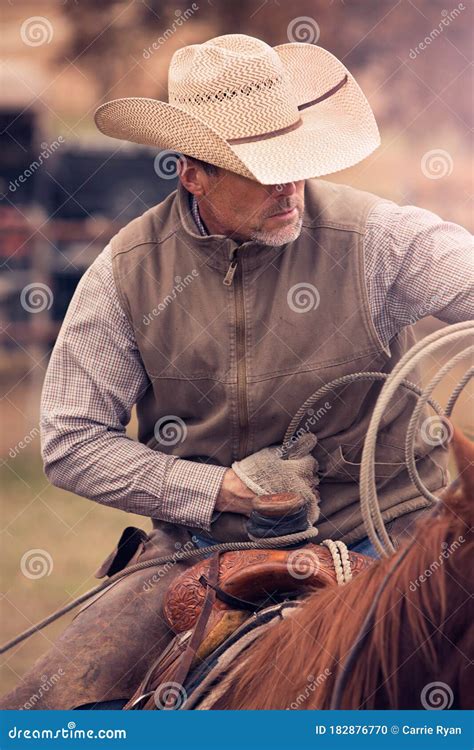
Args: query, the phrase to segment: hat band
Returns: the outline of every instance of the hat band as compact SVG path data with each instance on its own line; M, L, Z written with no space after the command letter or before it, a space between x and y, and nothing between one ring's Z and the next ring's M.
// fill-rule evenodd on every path
M283 128L256 135L238 138L227 139L228 144L236 145L263 140L285 134L297 129L303 124L303 120L300 117L296 122ZM311 101L298 106L298 110L300 111L310 107L332 96L344 86L348 79L348 75L346 74L341 81L319 97Z

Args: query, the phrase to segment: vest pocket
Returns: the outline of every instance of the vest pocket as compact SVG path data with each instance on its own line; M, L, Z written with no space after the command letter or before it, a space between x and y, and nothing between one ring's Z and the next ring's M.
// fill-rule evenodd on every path
M328 458L325 471L322 477L324 481L343 482L358 482L360 477L361 461L352 458L361 458L361 449L348 445L340 444ZM376 480L390 479L398 474L405 468L404 449L399 447L381 443L376 447L375 476Z

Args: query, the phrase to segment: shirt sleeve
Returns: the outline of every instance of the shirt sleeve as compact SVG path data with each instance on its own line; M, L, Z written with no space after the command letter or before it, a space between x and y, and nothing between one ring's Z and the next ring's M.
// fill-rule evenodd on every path
M404 327L430 315L450 324L474 319L474 239L468 230L457 224L444 220L431 211L411 205L401 206L391 201L381 200L372 209L368 219L364 243L366 274L370 305L375 326L383 342L388 343L392 337Z
M40 424L43 462L46 474L53 484L103 504L129 512L209 530L216 501L227 468L185 460L150 448L128 437L125 432L133 406L150 384L138 351L132 328L119 302L113 278L110 247L108 245L82 277L72 299L50 359L42 391Z

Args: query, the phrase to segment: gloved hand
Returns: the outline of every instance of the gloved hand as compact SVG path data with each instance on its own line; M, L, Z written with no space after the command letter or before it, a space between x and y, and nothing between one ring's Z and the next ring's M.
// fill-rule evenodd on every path
M307 500L308 518L310 525L314 524L319 516L319 493L316 488L319 483L317 473L319 466L317 460L310 454L317 443L317 437L312 433L305 433L292 445L287 454L288 458L283 460L280 445L276 445L265 448L239 461L234 462L231 467L245 485L258 495L288 492L295 492L300 494Z

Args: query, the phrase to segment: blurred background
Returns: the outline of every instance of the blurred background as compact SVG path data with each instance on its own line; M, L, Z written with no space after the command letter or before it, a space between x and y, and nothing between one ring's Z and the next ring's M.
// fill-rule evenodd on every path
M472 4L429 0L306 0L259 0L178 2L105 0L7 0L2 5L2 65L0 75L0 342L2 498L2 642L94 585L93 572L112 549L125 525L149 526L148 519L109 509L50 486L42 472L39 439L39 397L48 359L68 303L81 275L120 227L163 199L176 185L155 169L156 150L124 143L103 136L94 128L93 113L101 102L129 95L167 99L166 83L169 60L176 49L221 34L239 32L257 36L272 45L294 40L322 45L342 60L355 76L371 104L381 131L382 146L358 166L327 178L377 193L398 203L419 205L472 230L473 167L472 162ZM7 691L68 623L66 617L6 654L0 683ZM472 390L464 390L453 419L465 430L472 430ZM454 370L435 394L443 404L465 370ZM443 325L431 318L415 325L421 337ZM443 360L425 362L426 378L435 373ZM442 354L446 359L457 350L453 347Z

